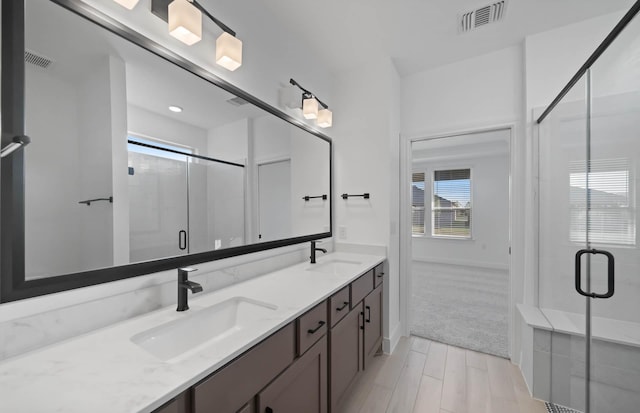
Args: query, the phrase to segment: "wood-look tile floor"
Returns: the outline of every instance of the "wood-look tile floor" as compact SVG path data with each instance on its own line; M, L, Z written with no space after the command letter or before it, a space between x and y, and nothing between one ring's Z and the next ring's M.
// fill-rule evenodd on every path
M370 365L342 405L340 413L546 413L544 403L530 397L519 369L508 360L412 336L408 338L402 338L392 355L382 355L375 357Z

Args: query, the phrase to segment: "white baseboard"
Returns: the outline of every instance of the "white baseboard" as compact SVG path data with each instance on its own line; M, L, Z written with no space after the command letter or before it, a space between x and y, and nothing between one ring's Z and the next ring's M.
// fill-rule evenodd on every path
M393 331L390 335L390 337L384 337L382 344L383 352L387 354L392 354L400 339L401 338L403 329L401 323L398 323Z

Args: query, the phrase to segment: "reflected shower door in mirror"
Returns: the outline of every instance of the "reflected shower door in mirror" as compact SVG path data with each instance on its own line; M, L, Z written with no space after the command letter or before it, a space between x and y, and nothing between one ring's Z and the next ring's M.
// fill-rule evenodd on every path
M137 137L129 136L128 153L129 165L128 169L130 252L130 261L137 262L242 245L244 237L245 179L245 167L241 164L226 163L202 156L196 156L193 149ZM222 192L225 196L214 196Z
M33 141L14 158L24 157L24 280L34 280L234 248L330 233L330 199L303 200L306 195L330 194L330 140L297 125L265 104L235 90L234 94L213 83L204 72L191 72L50 1L25 1L25 132ZM268 176L265 165L287 165L275 175ZM198 262L206 261L207 256L199 255ZM148 19L158 19L150 13Z

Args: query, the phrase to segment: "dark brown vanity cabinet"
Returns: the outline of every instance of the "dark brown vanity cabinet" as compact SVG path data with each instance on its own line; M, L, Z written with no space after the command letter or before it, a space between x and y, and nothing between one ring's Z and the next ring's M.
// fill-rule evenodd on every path
M352 309L345 317L332 327L329 333L330 379L330 404L332 412L337 412L342 404L352 385L359 377L361 373L367 366L371 357L375 355L380 347L382 340L382 292L383 285L374 278L375 271L371 270L351 284L351 291Z
M317 413L338 412L338 408L354 383L360 376L380 347L382 339L382 325L383 275L382 264L370 270L281 329L157 410L153 413Z
M250 350L202 382L193 387L193 413L235 413L244 409L246 404L251 402L255 395L293 362L295 354L295 324L291 323Z
M370 359L377 353L382 341L382 301L383 297L382 292L382 285L380 285L364 299L364 363L366 369Z
M154 411L154 413L191 413L191 406L190 402L189 391L186 391L171 401Z
M257 396L258 413L327 413L327 339L325 335L301 357L262 391Z
M349 312L346 317L339 322L330 330L329 335L330 367L330 397L331 411L336 412L338 406L342 401L349 387L356 379L363 370L363 360L362 355L364 330L362 328L362 303L360 305Z

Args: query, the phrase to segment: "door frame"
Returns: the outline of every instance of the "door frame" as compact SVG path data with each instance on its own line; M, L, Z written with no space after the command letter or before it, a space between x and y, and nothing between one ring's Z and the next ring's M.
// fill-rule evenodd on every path
M252 218L254 233L252 242L259 243L263 241L258 238L260 233L260 196L259 173L260 167L266 165L284 162L291 162L292 158L288 155L282 155L284 156L279 156L260 159L255 162L254 176L253 179L254 184L252 190L254 202L252 210Z
M438 139L470 134L505 130L509 130L509 151L508 155L509 163L509 211L508 234L510 251L514 243L514 211L516 211L516 201L514 195L514 177L517 172L515 166L519 149L514 147L517 130L516 122L508 122L446 131L437 133L422 133L400 136L400 159L399 182L400 189L399 210L399 230L400 246L399 250L400 282L400 321L402 328L402 335L410 336L410 328L409 321L411 306L412 276L411 268L412 254L411 203L412 155L411 151L412 143L417 141ZM513 291L514 285L512 277L512 272L514 265L514 255L510 252L508 262L508 347L509 358L513 358L514 348L514 325L515 295Z

